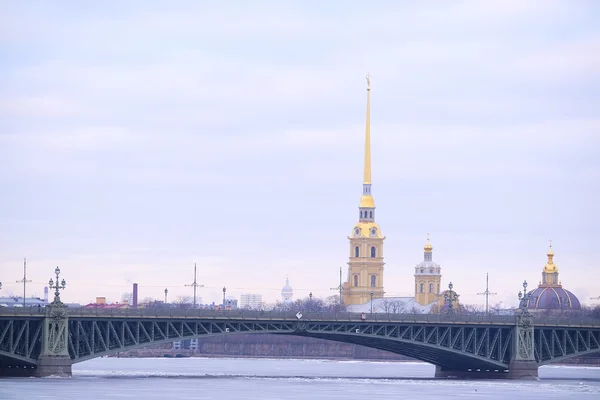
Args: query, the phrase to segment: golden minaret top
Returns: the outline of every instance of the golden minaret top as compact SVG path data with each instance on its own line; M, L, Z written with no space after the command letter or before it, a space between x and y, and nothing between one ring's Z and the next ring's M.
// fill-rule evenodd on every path
M554 254L552 247L552 240L549 240L550 243L548 252L547 253L548 260L544 268L544 272L547 273L554 273L558 272L558 269L553 260Z
M433 248L430 242L430 235L431 234L427 233L427 242L425 246L424 247L424 251L430 253L431 253Z

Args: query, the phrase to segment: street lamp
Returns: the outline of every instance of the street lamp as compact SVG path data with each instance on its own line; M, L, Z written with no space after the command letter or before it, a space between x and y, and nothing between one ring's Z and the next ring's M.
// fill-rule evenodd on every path
M52 304L58 305L62 304L61 300L60 299L60 290L64 290L66 286L66 282L63 278L62 280L63 281L59 283L59 276L61 271L60 270L58 266L57 266L54 271L56 276L56 283L55 285L53 279L49 279L49 288L51 289L55 289L54 296L55 294L54 300Z
M452 313L454 312L453 307L454 309L453 303L457 301L459 296L454 290L453 292L453 285L451 281L448 286L449 290L445 293L444 294L444 298L446 302L448 305L448 313Z
M312 300L313 295L311 291L309 294L309 301L313 301Z
M528 285L526 279L523 283L523 292L519 291L518 296L519 302L520 300L519 307L519 308L523 314L528 314L528 303L529 301L532 297L531 293L527 293L527 287Z
M168 288L165 288L164 291L165 298L164 303L167 304L167 298L168 292Z
M370 312L372 315L373 311L373 298L374 292L371 291L370 294Z
M223 292L223 307L225 307L226 301L226 287L224 286L222 290Z

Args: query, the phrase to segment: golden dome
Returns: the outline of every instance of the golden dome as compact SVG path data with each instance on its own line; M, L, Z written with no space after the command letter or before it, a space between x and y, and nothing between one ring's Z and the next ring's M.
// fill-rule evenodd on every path
M374 199L371 195L362 195L360 199L359 207L364 208L375 208Z
M380 227L377 223L373 222L358 222L354 227L350 236L351 237L363 237L367 238L370 237L383 238Z

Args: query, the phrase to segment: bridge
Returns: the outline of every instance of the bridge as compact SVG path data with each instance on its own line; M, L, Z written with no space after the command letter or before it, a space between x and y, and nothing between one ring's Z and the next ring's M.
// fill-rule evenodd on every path
M219 311L195 309L187 310L131 309L102 310L65 307L61 303L42 308L0 308L0 376L30 376L71 375L71 366L75 363L144 346L212 335L228 335L246 333L306 336L362 345L405 355L436 365L435 377L468 377L522 379L536 378L539 366L572 357L600 351L600 321L588 319L560 319L538 318L526 312L512 316L399 314L308 313L295 313L240 310Z

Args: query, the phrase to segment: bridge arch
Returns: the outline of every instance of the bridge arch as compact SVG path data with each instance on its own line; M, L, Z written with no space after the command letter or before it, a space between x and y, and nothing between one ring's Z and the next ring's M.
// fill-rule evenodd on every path
M289 335L303 336L361 345L404 355L447 368L456 368L467 365L471 368L492 369L506 369L511 357L512 327L454 326L450 325L428 326L411 323L406 324L367 322L267 321L163 319L146 320L124 319L86 319L72 318L69 322L69 353L74 363L150 345L217 335L227 335L243 333Z

